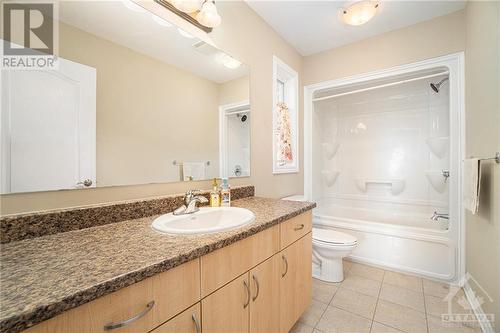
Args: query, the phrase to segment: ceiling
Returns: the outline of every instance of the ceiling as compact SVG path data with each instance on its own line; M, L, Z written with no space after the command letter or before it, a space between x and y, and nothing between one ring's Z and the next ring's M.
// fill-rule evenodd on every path
M338 17L339 9L357 1L268 1L246 0L248 5L256 12L302 55L306 56L327 50L386 32L408 26L427 20L454 12L464 8L466 1L451 0L445 1L380 1L378 14L369 22L361 26L349 26L341 22Z
M228 69L215 59L222 51L218 50L213 47L194 38L188 38L181 36L175 26L164 26L155 21L152 14L144 10L138 11L136 7L126 6L127 2L123 1L59 1L59 19L65 23L92 34L121 45L169 64L186 70L217 83L225 82L248 75L248 67L242 64L238 69ZM201 47L194 48L194 44L201 44Z

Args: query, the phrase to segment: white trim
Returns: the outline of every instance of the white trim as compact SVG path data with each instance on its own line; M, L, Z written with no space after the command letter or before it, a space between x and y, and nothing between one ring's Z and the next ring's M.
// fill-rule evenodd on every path
M470 303L476 318L484 318L486 317L484 312L481 306L475 307L471 305L476 303L478 303L473 301L477 299L477 297L475 293L470 285L468 281L467 280L463 286L463 289L468 302ZM495 333L495 332L491 323L492 322L486 321L480 321L479 324L480 322L481 329L483 333Z
M428 75L415 77L416 78L405 79L393 82L372 86L365 88L358 89L332 95L322 97L314 98L313 101L319 101L326 100L342 96L363 92L369 91L382 88L394 86L421 80L439 76L446 75L449 73L445 71L437 73Z
M443 67L449 71L450 87L450 137L455 138L451 144L450 157L450 173L457 176L450 179L450 195L449 199L450 221L457 221L451 225L457 246L457 256L456 261L457 265L455 280L458 281L465 273L465 236L464 213L462 202L462 162L464 158L465 126L464 58L464 53L460 52L408 64L343 78L312 84L304 87L304 193L306 200L313 200L312 189L312 125L313 99L314 93L320 90L334 88L411 73L430 70Z
M299 91L298 84L299 80L298 73L276 56L273 54L273 80L272 84L273 90L272 94L273 98L272 111L272 117L273 121L272 126L272 150L273 156L272 160L273 166L273 174L292 173L299 172L299 109ZM276 91L276 81L278 78L285 83L285 89L291 90L295 95L293 98L292 103L288 103L289 109L291 112L290 116L292 123L292 151L294 163L283 167L277 166L276 159L276 152L275 135L274 131L276 122L276 118L275 109L277 104Z
M228 178L227 161L227 115L240 113L241 108L248 108L244 110L245 113L250 112L250 100L244 100L242 101L236 102L219 106L219 177L224 178Z

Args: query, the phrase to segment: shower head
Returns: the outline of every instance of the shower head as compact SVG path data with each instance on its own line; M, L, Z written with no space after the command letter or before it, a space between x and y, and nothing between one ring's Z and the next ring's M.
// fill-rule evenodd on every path
M448 77L444 78L440 81L437 83L432 83L430 84L431 88L435 91L433 92L439 93L440 87L444 82L448 80Z
M245 122L247 119L247 115L243 114L245 115L241 116L241 122ZM240 116L241 115L237 114L237 118L240 118Z

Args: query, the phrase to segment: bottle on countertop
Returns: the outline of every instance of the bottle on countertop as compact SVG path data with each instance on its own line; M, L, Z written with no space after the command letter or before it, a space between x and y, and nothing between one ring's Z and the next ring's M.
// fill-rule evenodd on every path
M230 186L227 178L223 178L222 181L220 193L221 206L224 207L229 207L231 204L231 199Z
M210 206L213 207L219 207L221 204L220 196L218 186L217 179L215 178L214 177L212 186L212 190L210 193Z

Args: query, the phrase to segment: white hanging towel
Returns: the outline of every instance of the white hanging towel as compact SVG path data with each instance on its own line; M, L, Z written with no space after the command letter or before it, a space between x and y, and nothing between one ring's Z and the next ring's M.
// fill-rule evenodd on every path
M474 214L478 213L479 203L479 199L481 176L481 161L477 158L473 158L464 160L464 195L463 202L465 209L469 210Z
M184 181L199 180L205 180L206 178L206 170L205 163L203 162L183 162L183 173Z

